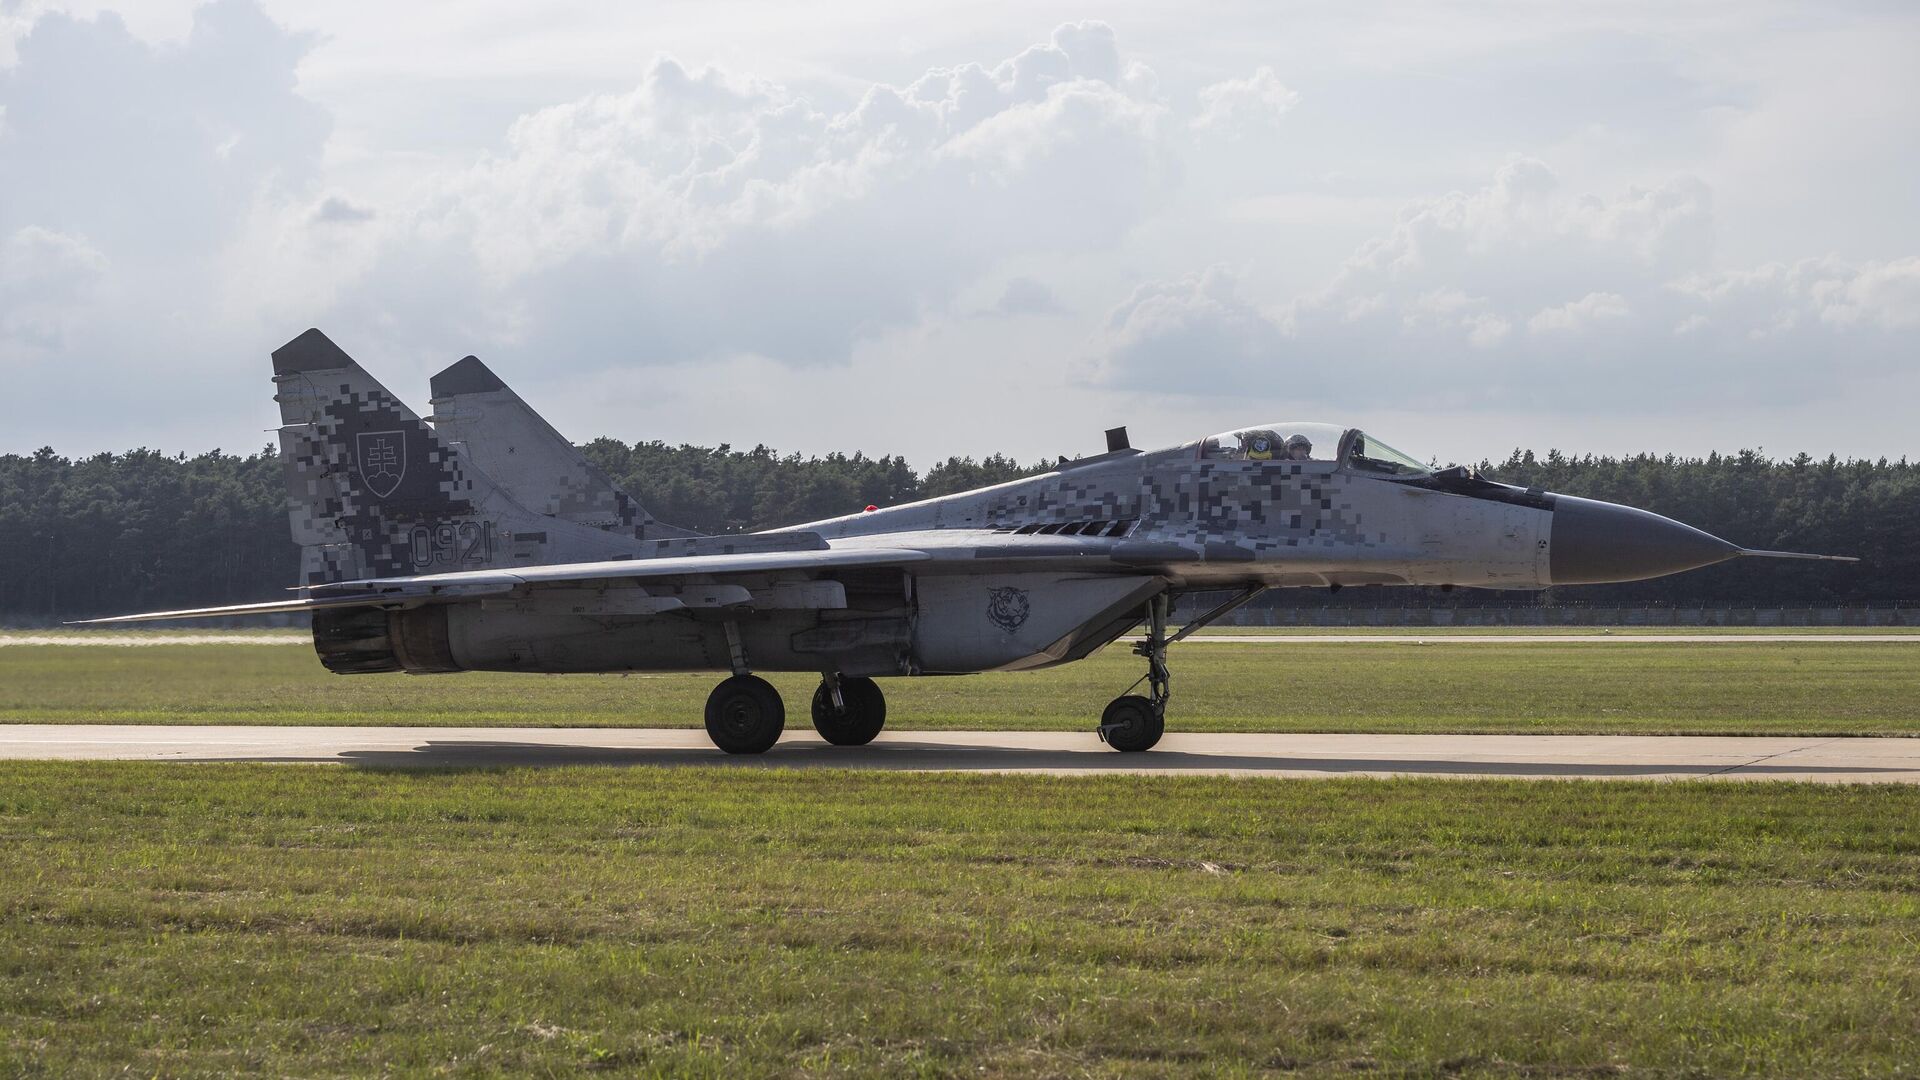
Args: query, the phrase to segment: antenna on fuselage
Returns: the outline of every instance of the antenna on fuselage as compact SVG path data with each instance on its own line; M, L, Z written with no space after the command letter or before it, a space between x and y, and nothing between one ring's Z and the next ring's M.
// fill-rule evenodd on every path
M1111 453L1131 448L1126 426L1105 430L1107 452Z

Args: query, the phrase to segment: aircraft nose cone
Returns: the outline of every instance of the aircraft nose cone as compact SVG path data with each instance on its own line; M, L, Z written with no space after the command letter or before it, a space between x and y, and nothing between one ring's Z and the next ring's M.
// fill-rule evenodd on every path
M1736 556L1739 547L1698 529L1648 511L1600 501L1560 495L1555 497L1549 545L1549 579L1554 585L1635 581L1658 577L1721 562Z

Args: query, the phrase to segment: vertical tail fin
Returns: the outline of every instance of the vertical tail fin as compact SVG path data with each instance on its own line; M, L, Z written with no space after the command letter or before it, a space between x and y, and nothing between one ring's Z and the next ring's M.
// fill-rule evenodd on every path
M476 357L468 356L432 377L432 424L441 438L459 449L521 503L537 513L634 538L652 540L698 536L694 532L661 523L537 413Z
M280 431L293 537L303 550L302 584L613 557L637 551L636 541L533 514L506 493L317 329L310 329L272 354L276 392L283 421Z

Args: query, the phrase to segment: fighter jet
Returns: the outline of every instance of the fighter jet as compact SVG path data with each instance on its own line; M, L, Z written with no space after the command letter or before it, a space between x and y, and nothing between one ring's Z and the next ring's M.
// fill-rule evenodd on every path
M1147 751L1161 739L1172 689L1166 649L1269 588L1436 585L1518 590L1653 578L1742 557L1837 559L1842 557L1748 549L1646 510L1498 483L1464 467L1433 469L1362 430L1315 423L1264 423L1145 452L1130 446L1124 427L1107 431L1107 450L1024 479L937 498L750 534L703 536L657 522L473 356L434 377L431 421L420 418L319 331L311 328L272 354L292 534L303 555L297 595L272 602L93 619L105 623L285 612L309 613L319 661L334 673L725 671L704 709L707 733L728 754L762 753L781 737L787 712L778 691L755 671L818 672L809 710L815 730L833 745L865 745L883 729L887 705L877 679L1040 669L1080 660L1139 627L1143 675L1105 707L1096 732L1115 751ZM1229 597L1173 632L1168 615L1175 598L1204 590Z

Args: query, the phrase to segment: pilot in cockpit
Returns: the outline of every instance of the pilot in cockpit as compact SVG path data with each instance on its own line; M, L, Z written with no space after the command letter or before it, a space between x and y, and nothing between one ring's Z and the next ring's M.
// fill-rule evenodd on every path
M1243 446L1245 460L1256 461L1272 460L1282 456L1283 451L1277 435L1271 431L1259 430L1247 432L1244 437Z
M1296 433L1288 438L1284 445L1284 456L1285 460L1300 461L1310 460L1312 455L1312 445L1310 440L1303 434Z

